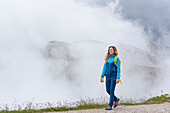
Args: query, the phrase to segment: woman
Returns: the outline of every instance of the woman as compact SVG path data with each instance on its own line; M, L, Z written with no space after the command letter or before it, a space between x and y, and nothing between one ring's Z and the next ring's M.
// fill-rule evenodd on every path
M107 92L110 96L110 100L108 106L104 109L108 110L112 110L113 103L114 101L114 108L116 107L119 101L119 98L116 97L114 91L115 91L115 87L118 82L119 84L120 76L120 59L116 56L118 55L117 48L114 46L110 46L108 49L108 53L106 54L105 61L103 69L101 76L101 77L100 81L103 82L103 77L106 76L106 90Z

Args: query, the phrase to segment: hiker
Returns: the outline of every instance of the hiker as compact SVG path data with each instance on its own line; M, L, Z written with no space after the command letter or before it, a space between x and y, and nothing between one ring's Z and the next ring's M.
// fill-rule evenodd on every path
M102 82L104 82L104 76L106 76L106 90L107 92L110 96L110 100L108 106L104 109L108 110L112 110L113 103L114 101L114 108L116 107L120 99L115 96L115 89L116 83L117 85L120 81L120 60L118 56L117 58L118 53L117 48L115 46L111 46L108 48L108 52L105 57L105 62L103 68L103 69L100 80Z

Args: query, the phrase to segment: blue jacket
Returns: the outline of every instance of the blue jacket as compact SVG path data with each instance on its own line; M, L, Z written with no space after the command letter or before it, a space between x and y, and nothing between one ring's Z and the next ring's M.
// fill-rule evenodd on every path
M104 64L103 69L101 76L102 79L104 76L104 75L109 76L116 76L117 79L120 79L120 60L117 56L117 61L116 62L117 66L115 65L114 60L114 59L116 55L109 55L109 57L107 61L108 62Z

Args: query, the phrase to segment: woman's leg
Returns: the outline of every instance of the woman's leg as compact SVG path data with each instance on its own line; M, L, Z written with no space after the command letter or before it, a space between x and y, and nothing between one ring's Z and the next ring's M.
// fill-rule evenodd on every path
M111 80L108 78L106 78L106 91L110 96L110 84Z
M113 76L110 80L110 100L109 105L112 106L113 106L113 101L118 99L117 98L115 95L114 95L116 83L116 78L114 77Z
M118 102L117 101L117 98L114 93L114 101Z

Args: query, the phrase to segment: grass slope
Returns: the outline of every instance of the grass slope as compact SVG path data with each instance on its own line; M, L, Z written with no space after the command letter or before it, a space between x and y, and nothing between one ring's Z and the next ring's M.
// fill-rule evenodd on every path
M84 103L81 105L76 106L78 107L65 107L49 108L36 110L32 109L18 110L10 111L6 110L0 111L0 113L37 113L46 112L61 111L77 110L89 109L102 108L106 107L108 105L106 104L98 104L94 103L96 104L92 103ZM168 94L163 95L154 97L153 97L149 99L144 102L140 103L128 103L130 102L124 103L119 103L119 105L138 105L153 104L159 104L163 103L168 100L170 99L170 97L168 97Z

